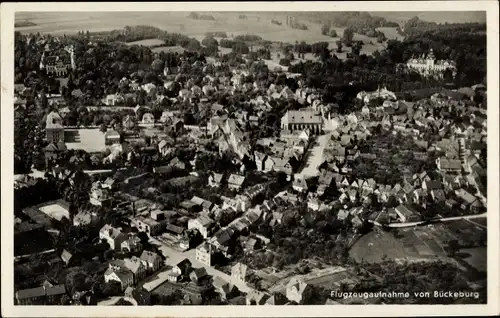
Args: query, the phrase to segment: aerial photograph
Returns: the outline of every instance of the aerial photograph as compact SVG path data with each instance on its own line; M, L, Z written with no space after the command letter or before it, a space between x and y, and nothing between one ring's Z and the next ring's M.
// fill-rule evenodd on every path
M90 306L266 305L487 304L487 132L486 11L424 12L321 11L203 12L188 11L76 12L16 12L14 31L14 184L13 295L15 305Z

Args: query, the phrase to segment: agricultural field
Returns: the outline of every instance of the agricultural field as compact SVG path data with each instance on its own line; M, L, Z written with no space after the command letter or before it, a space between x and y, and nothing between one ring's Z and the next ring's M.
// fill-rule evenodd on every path
M396 234L380 231L374 231L360 238L350 250L350 256L357 261L363 260L367 262L380 262L385 254L388 259L402 259L406 258L415 259L422 259L440 257L446 257L445 247L446 245L442 236L437 236L438 233L442 235L444 231L435 229L432 227L420 227L418 228L402 230Z
M168 53L166 52L178 53L182 54L185 50L185 49L179 46L160 46L162 47L158 47L152 48L152 52L157 53L163 52Z
M477 11L462 11L459 13L451 11L433 11L424 11L402 12L393 12L376 11L372 12L367 12L372 15L382 17L389 21L393 21L399 23L403 23L408 20L416 16L421 20L426 21L440 23L457 23L480 22L486 22L486 16L485 12Z
M165 44L164 41L163 41L159 39L146 39L144 40L131 42L125 43L130 46L133 45L138 45L148 47L152 46L156 46Z
M28 12L17 13L16 20L33 22L37 26L20 28L15 29L24 33L34 32L49 33L56 35L71 34L88 30L92 32L105 31L115 29L121 29L128 25L149 25L163 29L169 32L180 33L195 38L201 42L207 32L226 32L229 38L244 34L254 34L260 36L265 40L288 43L304 41L311 43L323 41L329 42L331 48L336 48L335 42L340 39L322 35L320 31L321 25L305 21L300 21L307 25L310 30L300 30L281 25L272 24L270 20L284 21L286 14L278 12L272 12L246 13L247 19L238 19L239 13L231 12L219 12L209 13L215 17L215 21L203 20L192 20L187 18L188 12L77 12L67 12L63 13L53 12L32 13ZM355 33L354 40L362 40L366 43L373 41L373 45L367 44L363 49L362 53L371 54L374 50L382 48L381 44L376 43L376 40ZM160 44L151 44L150 42L160 40L153 39L129 43L129 45L142 43L147 46ZM387 34L387 38L393 38L395 29ZM341 36L344 28L337 28L337 34ZM156 48L158 51L165 48Z

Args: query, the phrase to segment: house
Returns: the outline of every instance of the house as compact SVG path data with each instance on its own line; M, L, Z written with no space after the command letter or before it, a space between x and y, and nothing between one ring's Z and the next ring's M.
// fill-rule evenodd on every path
M164 139L162 139L158 144L158 148L159 154L163 157L164 157L171 153L173 144L171 142Z
M114 178L110 177L108 177L102 184L101 182L101 187L104 189L114 190L116 188L117 182Z
M60 153L61 153L67 150L67 148L64 142L60 142L56 144L52 143L51 143L44 148L46 163L46 165L53 160L57 159Z
M163 262L161 257L156 253L151 251L143 251L140 257L141 262L143 263L146 268L147 273L148 272L155 272L161 268Z
M312 290L311 286L306 283L302 280L293 276L289 282L286 287L286 296L289 301L293 301L299 304L303 304L307 303L310 298L312 294Z
M15 296L17 306L18 305L58 305L62 296L66 294L66 289L65 285L57 285L45 284L41 286L34 288L20 290L16 291Z
M203 243L205 244L202 244L196 248L196 260L207 266L211 266L213 256L215 251L213 250L212 245L208 243Z
M133 275L134 283L137 283L145 277L146 273L146 267L138 257L132 255L132 258L127 258L123 260L118 259L114 260L109 263L109 268L116 271L125 270L130 271Z
M460 207L463 211L467 209L471 211L476 212L483 208L483 204L473 195L467 191L463 189L459 189L455 191L455 193L461 202Z
M155 236L159 234L165 229L166 225L167 225L165 221L158 221L150 217L137 216L135 219L138 229L145 232L149 235L151 236Z
M316 198L310 198L307 203L309 209L310 209L314 211L318 211L319 210L321 205L320 201Z
M220 187L223 179L223 174L217 173L211 173L208 179L208 185L211 187Z
M246 296L246 305L264 305L269 297L270 296L265 293L260 291L255 290L251 290Z
M122 122L122 125L125 129L126 130L130 131L131 130L135 127L135 121L130 117L132 116L127 115Z
M138 236L133 234L129 234L128 238L122 242L121 246L121 250L123 251L130 252L136 252L142 250L142 246L141 241Z
M231 174L228 180L228 187L233 190L239 191L242 187L243 186L245 181L245 177L243 176L232 174Z
M424 180L424 181L422 184L422 189L426 190L427 191L442 189L442 185L439 181L435 180Z
M308 185L304 177L303 176L295 175L295 177L293 181L293 189L299 192L306 192L308 189Z
M270 171L270 169L266 169L265 162L268 157L266 154L259 152L256 151L254 154L254 160L258 171L266 171L266 172Z
M120 283L122 292L123 290L124 292L126 288L133 285L134 281L132 272L123 269L117 270L109 268L108 268L104 274L105 282L108 283L112 281L115 281Z
M411 208L401 204L395 208L394 209L397 214L402 222L409 222L420 221L420 218L419 213L411 209Z
M56 111L52 111L47 115L46 120L46 138L48 143L52 143L57 144L65 141L64 134L64 130L63 121L61 115Z
M205 240L211 233L212 227L213 229L214 222L212 219L207 216L201 214L198 218L194 219L190 219L188 222L188 229L197 229L200 233Z
M101 229L99 233L99 238L107 242L112 250L120 249L122 244L127 238L121 231L115 228L110 225L106 224Z
M70 266L76 263L75 258L76 260L75 253L72 253L65 249L63 249L61 256L62 261L67 265L65 266Z
M145 124L153 124L155 123L155 119L152 113L147 112L143 115L142 119L142 123Z
M193 269L189 276L192 282L193 281L195 283L199 283L204 279L208 277L208 274L205 268L204 267L200 267L200 268Z
M89 202L94 205L99 206L106 207L110 207L112 204L112 199L109 193L108 189L104 189L102 188L100 183L95 183L92 187L91 192L89 196Z
M231 279L245 283L246 281L247 269L247 265L240 263L236 263L231 269Z

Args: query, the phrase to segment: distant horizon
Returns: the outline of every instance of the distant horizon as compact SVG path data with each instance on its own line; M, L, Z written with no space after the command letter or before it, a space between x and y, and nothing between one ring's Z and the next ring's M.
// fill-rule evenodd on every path
M360 10L354 12L366 12L373 16L382 17L389 21L399 22L403 22L415 17L427 22L446 23L486 23L486 11L364 11ZM63 16L74 13L83 14L87 13L95 15L105 15L116 16L132 14L139 16L151 13L147 11L143 12L86 12L77 11L73 12L17 12L15 15L15 22L42 18L47 15L52 17ZM284 11L261 11L263 12L249 11L234 12L228 11L193 11L187 10L185 11L167 11L161 12L155 11L156 14L163 13L170 13L207 12L222 14L238 13L270 15L277 14L284 14L288 13ZM334 12L353 12L351 11L331 11ZM312 14L316 11L310 11ZM294 12L289 12L291 15ZM317 11L318 12L325 12L323 11Z

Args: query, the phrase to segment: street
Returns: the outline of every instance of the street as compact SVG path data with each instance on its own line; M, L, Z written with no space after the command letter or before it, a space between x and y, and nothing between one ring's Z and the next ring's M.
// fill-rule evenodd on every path
M431 221L436 222L445 222L463 219L465 220L472 219L487 217L487 212L483 212L485 213L474 215L458 216L454 217L450 217L433 220ZM411 227L426 224L428 223L425 221L418 221L416 222L395 223L391 223L387 225L387 227L398 228ZM374 220L373 224L377 226L383 226L383 225L375 221Z
M304 168L302 170L299 174L308 177L316 177L319 173L318 168L323 162L323 151L328 141L331 137L330 133L318 136L316 140L316 144L310 149L308 151L306 158L307 162L304 164Z

